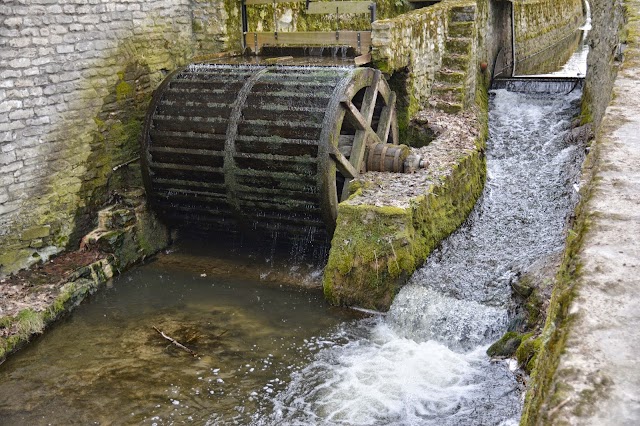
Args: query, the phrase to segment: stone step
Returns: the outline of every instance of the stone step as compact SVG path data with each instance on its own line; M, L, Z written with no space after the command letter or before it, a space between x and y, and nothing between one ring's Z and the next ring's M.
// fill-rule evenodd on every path
M475 34L475 22L451 22L448 26L448 36L452 38L463 38L461 37L473 38Z
M444 82L454 84L463 85L467 78L467 73L464 71L455 70L446 68L441 68L436 75L436 81Z
M469 67L470 57L469 55L463 55L451 53L448 53L444 55L442 63L443 67L445 67L449 69L467 72Z
M466 38L448 38L445 43L445 53L449 54L470 55L472 48L472 39Z
M437 81L432 84L431 92L432 96L436 97L442 100L453 103L459 103L464 104L464 100L466 96L466 91L464 85L456 84L452 84L444 82Z
M467 6L458 6L452 7L449 11L449 22L470 22L475 20L476 14L476 5L469 5Z
M438 97L431 97L429 100L429 104L431 107L444 112L453 114L462 111L464 108L463 104L459 102L453 102L442 99Z

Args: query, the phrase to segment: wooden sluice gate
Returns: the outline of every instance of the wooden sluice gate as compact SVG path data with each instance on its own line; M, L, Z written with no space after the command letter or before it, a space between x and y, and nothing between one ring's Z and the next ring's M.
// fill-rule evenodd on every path
M352 54L327 66L318 65L317 59L290 56L265 58L258 56L221 58L204 63L192 64L169 75L155 92L146 118L143 136L143 176L150 204L161 216L174 225L201 229L243 231L320 241L330 239L335 227L338 203L349 196L349 182L365 171L414 171L421 159L409 155L409 148L399 144L396 114L396 96L378 70L356 66L356 58L362 57L363 37L353 46L345 46L338 41L338 48ZM261 45L258 53L278 51L313 50L319 46L293 44Z

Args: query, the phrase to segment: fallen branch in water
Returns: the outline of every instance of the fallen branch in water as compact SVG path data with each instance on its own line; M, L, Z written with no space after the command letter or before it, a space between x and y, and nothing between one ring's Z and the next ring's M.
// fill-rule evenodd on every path
M178 342L178 341L167 335L157 328L157 327L153 326L152 328L157 332L164 338L179 348L180 348L191 354L192 356L197 357L197 353Z

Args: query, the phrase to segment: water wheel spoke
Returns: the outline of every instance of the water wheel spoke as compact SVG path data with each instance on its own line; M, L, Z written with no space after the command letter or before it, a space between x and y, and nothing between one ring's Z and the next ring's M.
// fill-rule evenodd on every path
M377 136L378 136L382 143L387 143L388 138L390 130L392 126L392 119L395 119L394 115L396 99L396 95L392 92L389 97L387 104L383 109L380 116L377 132Z
M381 78L381 71L376 70L373 77L373 80L370 86L366 89L360 112L366 118L366 122L370 125L371 124L375 108L375 106L379 90L378 86L380 86Z
M397 113L395 109L392 112L392 116L391 120L392 124L391 133L391 137L392 139L390 143L397 145L398 145L400 141L399 134L399 130L397 124Z
M338 170L344 177L349 178L353 178L357 176L358 172L344 155L340 151L337 147L331 146L329 154L334 161Z
M363 130L367 128L369 124L363 115L351 101L350 99L344 99L340 102L346 111L345 118L355 129L359 130Z

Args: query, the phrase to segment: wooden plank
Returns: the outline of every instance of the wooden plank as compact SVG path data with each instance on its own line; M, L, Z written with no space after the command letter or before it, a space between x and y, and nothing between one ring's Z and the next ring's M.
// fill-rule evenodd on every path
M361 66L369 63L373 60L372 59L371 53L367 53L356 57L354 58L354 62L356 66Z
M349 99L344 99L340 102L345 109L345 118L355 129L360 130L364 130L368 125L365 119L360 112L355 106Z
M371 44L371 31L339 31L336 38L336 32L280 32L276 34L272 32L248 32L245 39L247 46L259 51L263 45L277 46L279 45L302 46L342 46L347 45L355 48L360 52L369 52ZM358 33L360 36L360 47L358 50Z
M333 159L339 172L346 178L355 178L358 174L358 172L340 151L337 147L331 145L329 152L330 157Z
M245 0L245 4L249 6L250 5L260 5L278 3L302 3L305 1L297 0Z
M381 113L378 125L377 134L380 139L382 143L387 143L388 138L391 127L393 116L393 111L395 110L396 98L395 92L391 92L389 99L388 105L384 107Z
M308 14L333 14L337 13L342 14L370 14L370 8L373 3L369 1L315 1L309 3L309 6L306 12Z

